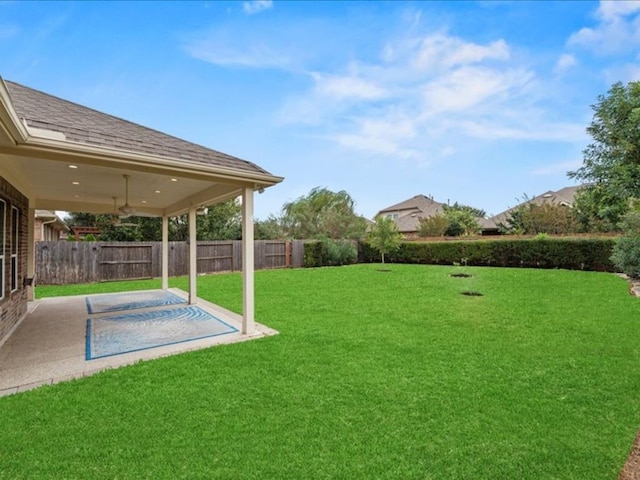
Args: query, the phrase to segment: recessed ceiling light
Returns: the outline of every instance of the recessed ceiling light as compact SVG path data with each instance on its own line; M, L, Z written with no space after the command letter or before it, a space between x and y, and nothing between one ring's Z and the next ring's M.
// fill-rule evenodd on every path
M77 194L72 197L76 198L80 198L80 195L77 195Z
M81 183L77 181L73 181L72 184L74 185L78 185Z
M160 190L156 190L155 193L158 194L162 192Z
M77 165L73 165L71 163L68 167L72 169L77 169L78 167Z
M141 202L142 204L146 204L148 202L146 200L142 200Z
M179 180L176 178L171 178L172 183L173 182L177 182Z

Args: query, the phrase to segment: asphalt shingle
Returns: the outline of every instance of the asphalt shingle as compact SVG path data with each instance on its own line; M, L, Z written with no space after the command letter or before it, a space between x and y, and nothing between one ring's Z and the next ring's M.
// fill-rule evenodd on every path
M270 175L267 171L251 162L216 151L110 115L59 98L10 81L5 81L15 111L28 127L63 133L69 142L101 147L106 147L129 152L154 155L175 160L186 160L212 166L228 168L254 173Z

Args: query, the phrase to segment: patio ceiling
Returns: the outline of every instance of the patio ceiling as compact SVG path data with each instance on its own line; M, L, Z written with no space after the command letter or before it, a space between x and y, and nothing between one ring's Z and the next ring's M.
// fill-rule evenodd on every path
M53 210L80 211L95 213L114 213L113 197L117 197L117 207L125 203L125 175L129 176L128 201L138 214L155 216L183 214L191 207L205 206L239 196L246 186L258 190L283 181L254 164L86 108L0 79L0 173L29 198L31 208Z

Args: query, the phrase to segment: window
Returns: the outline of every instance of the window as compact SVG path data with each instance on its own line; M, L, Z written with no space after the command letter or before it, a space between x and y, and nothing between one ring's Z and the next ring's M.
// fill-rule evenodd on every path
M16 207L12 207L11 212L11 230L12 234L11 251L11 275L10 280L12 292L18 290L18 274L19 230L19 211Z
M5 289L5 261L6 227L5 223L6 211L6 202L0 199L0 299L3 299L5 295L4 293Z
M398 214L396 213L389 213L391 214L387 214L386 217L389 218L393 220L397 220L398 216Z

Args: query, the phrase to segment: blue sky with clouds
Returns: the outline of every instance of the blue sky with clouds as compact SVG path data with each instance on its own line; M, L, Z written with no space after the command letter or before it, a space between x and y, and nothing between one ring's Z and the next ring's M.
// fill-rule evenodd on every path
M585 132L593 113L590 106L615 83L640 80L640 2L466 1L444 2L298 2L262 0L242 2L36 2L0 1L0 76L8 79L257 163L286 180L256 198L256 216L262 219L316 186L348 191L356 201L358 212L371 218L378 210L418 194L433 195L435 200L466 203L496 214L516 204L516 199L572 185L565 172L578 167L589 138Z

